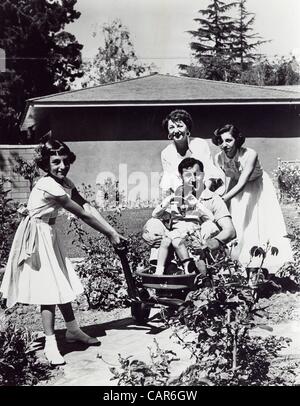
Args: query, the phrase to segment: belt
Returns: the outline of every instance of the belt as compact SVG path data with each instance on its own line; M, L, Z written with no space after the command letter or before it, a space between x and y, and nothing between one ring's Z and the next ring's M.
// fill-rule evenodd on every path
M42 222L46 223L50 225L54 225L56 221L56 218L55 217L51 218L42 218L32 217L32 221L33 220L37 222Z

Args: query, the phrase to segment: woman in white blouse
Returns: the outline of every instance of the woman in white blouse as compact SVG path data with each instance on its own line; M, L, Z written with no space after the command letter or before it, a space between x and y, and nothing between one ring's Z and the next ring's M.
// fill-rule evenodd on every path
M293 260L293 255L289 239L285 237L287 233L285 223L272 181L269 176L263 169L256 151L244 146L245 138L236 126L227 124L214 132L212 140L215 145L219 146L221 151L215 157L216 165L225 173L225 192L222 197L228 205L237 234L238 244L232 249L232 257L239 260L246 268L260 268L263 257L250 255L251 248L258 245L268 251L263 265L271 272L275 272L286 262ZM269 251L272 246L277 247L278 255L270 255Z
M220 173L219 169L214 165L208 143L204 140L200 138L191 138L191 134L193 123L191 115L187 111L178 109L172 111L163 121L162 125L168 137L168 139L173 141L161 152L161 160L163 169L163 173L160 184L163 197L175 191L181 184L181 179L178 170L178 165L184 158L191 157L201 161L204 167L206 187L211 188L213 183L212 179L217 179L222 177L222 173Z

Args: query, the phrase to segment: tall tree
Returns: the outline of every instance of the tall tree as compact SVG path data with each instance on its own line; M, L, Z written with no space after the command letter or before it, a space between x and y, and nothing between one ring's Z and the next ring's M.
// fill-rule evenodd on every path
M237 63L241 71L246 70L257 57L258 55L254 53L257 48L264 43L269 42L265 40L261 40L261 37L257 33L253 33L253 25L255 21L255 14L247 11L246 6L246 0L239 0L238 5L238 16L234 25L233 26L233 30L231 33L231 54L232 60Z
M65 25L78 19L81 14L74 9L77 0L62 0L58 1L42 0L1 0L0 5L0 47L6 51L6 61L7 71L0 74L0 105L2 109L0 113L0 128L1 138L11 143L18 132L18 118L23 110L27 98L41 96L51 93L68 90L72 81L82 75L80 68L81 64L81 46L73 35L64 31Z
M201 26L196 30L187 31L195 38L190 44L195 62L192 66L181 64L178 68L187 74L193 70L193 66L198 65L202 66L201 73L203 78L217 80L228 80L228 61L230 58L230 48L232 40L231 33L234 27L234 23L231 17L226 14L238 4L235 2L226 3L220 0L211 0L206 9L199 10L201 17L193 19Z
M154 69L154 65L144 65L140 63L135 52L133 44L131 40L129 31L118 18L110 24L104 24L102 27L102 34L104 41L104 45L99 47L96 55L92 61L85 64L85 74L82 80L82 86L84 87L119 81L124 79L138 77L146 73L150 73Z

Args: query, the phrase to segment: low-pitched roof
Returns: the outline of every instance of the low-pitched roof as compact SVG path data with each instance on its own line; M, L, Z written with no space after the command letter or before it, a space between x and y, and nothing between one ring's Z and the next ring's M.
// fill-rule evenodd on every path
M289 91L297 92L300 93L300 85L278 85L276 86L268 86L267 88Z
M300 104L300 93L283 89L277 89L260 86L253 86L233 83L159 74L151 75L93 87L53 94L28 100L20 125L21 130L25 130L34 124L45 119L49 112L49 108L78 107L129 106L194 105L241 105L254 104L258 105L281 104Z
M158 74L154 74L148 76L76 90L30 99L29 103L36 106L41 105L100 105L116 105L163 104L184 104L188 103L197 104L222 104L226 103L233 104L246 102L262 104L270 102L279 102L288 103L300 101L300 95L295 92L281 89L277 89L260 86L254 86L225 82Z

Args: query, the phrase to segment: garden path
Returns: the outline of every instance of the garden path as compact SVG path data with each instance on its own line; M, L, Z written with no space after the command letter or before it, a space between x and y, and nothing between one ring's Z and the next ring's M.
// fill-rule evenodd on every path
M156 339L159 345L162 350L173 350L177 355L180 360L171 363L171 373L174 377L178 375L191 364L189 351L185 350L170 337L171 331L162 327L162 322L157 319L149 322L146 326L136 325L130 314L130 309L123 309L122 317L117 320L104 323L96 324L83 328L85 332L93 336L97 336L102 343L100 347L90 347L86 348L72 344L66 344L63 339L65 330L60 330L56 331L58 339L59 347L66 361L66 365L60 368L63 373L58 375L53 381L48 382L47 386L53 385L58 386L117 386L117 380L110 380L113 376L109 369L112 367L119 367L118 356L119 352L123 357L132 356L136 359L150 363L150 354L148 348L155 349L154 339ZM150 317L158 313L158 309L152 309ZM43 352L41 349L38 354L43 357Z
M102 323L95 320L95 324L87 326L83 329L91 335L99 337L102 343L101 347L92 347L86 348L64 343L63 337L65 329L57 331L60 348L68 364L60 368L62 373L46 384L50 386L117 386L117 380L111 380L112 376L109 367L119 367L118 358L118 353L125 357L130 355L134 358L149 363L151 358L147 347L155 348L154 340L155 338L162 350L173 350L181 360L171 363L171 375L175 377L185 370L191 363L189 352L176 343L174 338L170 338L171 333L170 329L163 329L162 324L159 320L153 320L144 326L138 326L130 316L130 309L122 309L117 320ZM293 317L288 320L269 325L273 328L272 332L260 328L254 329L252 333L264 336L271 334L292 338L290 346L282 351L282 358L300 361L300 294L296 294L297 304L293 309ZM296 384L300 384L300 367L297 372ZM151 316L157 313L157 309L152 309ZM43 357L42 351L40 351L41 357Z

